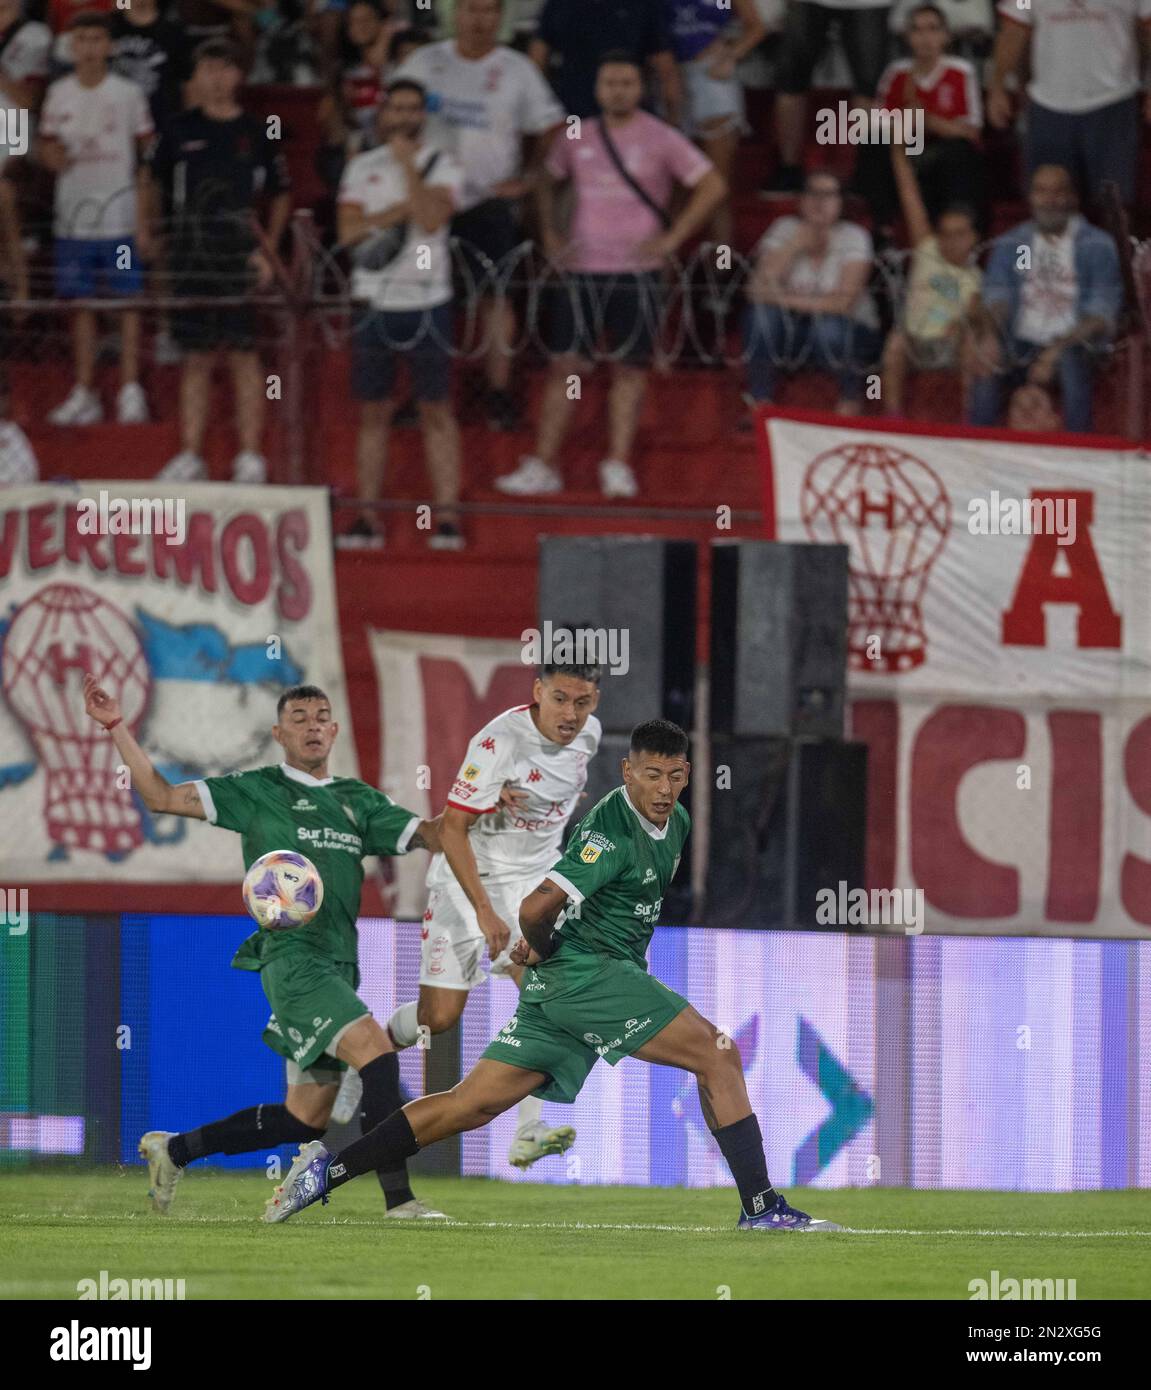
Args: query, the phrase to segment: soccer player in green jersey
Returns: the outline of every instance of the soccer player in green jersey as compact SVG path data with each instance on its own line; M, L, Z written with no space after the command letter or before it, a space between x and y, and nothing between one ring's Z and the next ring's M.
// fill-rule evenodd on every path
M360 1117L363 1132L369 1132L402 1104L397 1056L387 1032L358 998L357 931L364 855L399 855L417 848L439 851L438 826L393 803L388 796L357 779L328 776L328 762L339 728L323 690L304 684L281 694L272 735L285 751L282 764L172 786L155 768L123 720L118 702L88 674L83 683L86 712L109 732L131 776L132 787L151 811L203 820L240 834L244 866L272 850L294 849L308 856L320 873L324 887L322 910L306 926L278 932L257 930L241 944L231 965L257 973L273 1011L263 1040L286 1060L287 1092L284 1104L262 1104L184 1133L153 1131L140 1138L139 1152L148 1162L153 1206L160 1214L169 1211L179 1177L190 1161L216 1154L239 1154L318 1139L326 1130L345 1066L357 1067L363 1086ZM403 1159L378 1172L389 1216L400 1218L442 1217L413 1196Z
M431 1143L484 1125L531 1093L550 1101L573 1102L600 1057L613 1066L626 1055L694 1073L704 1117L732 1173L741 1198L740 1230L841 1230L790 1207L769 1181L759 1123L751 1108L738 1049L683 998L647 973L646 953L665 893L678 866L691 822L678 800L689 779L688 737L677 725L658 718L635 726L622 768L624 785L605 796L580 823L563 855L519 908L523 936L512 957L526 967L518 1008L469 1074L451 1091L414 1100L345 1149L333 1155L318 1140L303 1145L286 1179L266 1205L264 1220L280 1222L357 1176L404 1160Z

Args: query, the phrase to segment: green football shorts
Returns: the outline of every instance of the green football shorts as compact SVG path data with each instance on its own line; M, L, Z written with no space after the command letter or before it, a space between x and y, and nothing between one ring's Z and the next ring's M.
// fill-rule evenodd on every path
M283 953L264 963L260 971L261 984L273 1011L262 1038L269 1047L306 1071L324 1056L326 1064L343 1071L347 1065L325 1052L349 1025L370 1012L356 993L360 971L354 962L334 961L308 950Z
M648 1042L688 1006L690 1002L632 962L612 957L571 953L537 968L526 969L517 1011L481 1055L485 1058L544 1073L550 1079L533 1094L542 1100L573 1103L600 1056L613 1066Z

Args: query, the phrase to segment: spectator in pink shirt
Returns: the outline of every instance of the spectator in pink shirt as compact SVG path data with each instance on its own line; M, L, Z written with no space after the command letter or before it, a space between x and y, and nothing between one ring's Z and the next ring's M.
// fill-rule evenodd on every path
M544 252L565 275L549 323L547 344L552 360L543 402L535 453L522 459L517 470L496 480L498 490L518 496L559 492L564 483L555 465L574 411L568 379L591 369L601 330L614 368L609 401L609 452L598 468L602 493L609 497L633 497L638 491L630 460L648 374L656 325L661 267L712 215L727 193L725 183L708 158L676 129L639 108L644 89L641 67L628 54L607 54L598 68L596 94L602 116L574 122L553 142L538 195ZM573 204L568 238L555 230L555 186L566 181L572 184ZM691 191L684 207L674 221L667 211L676 183Z

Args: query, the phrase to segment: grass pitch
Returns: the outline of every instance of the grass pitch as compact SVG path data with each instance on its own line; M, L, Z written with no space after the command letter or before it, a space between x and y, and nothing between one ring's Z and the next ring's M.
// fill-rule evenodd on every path
M856 1229L840 1235L760 1235L735 1232L738 1202L732 1190L550 1186L471 1179L417 1179L418 1193L451 1215L452 1223L384 1221L382 1199L374 1182L365 1178L337 1192L328 1208L313 1208L281 1226L267 1227L257 1220L272 1186L262 1176L189 1170L167 1219L150 1212L143 1166L116 1170L5 1172L0 1179L0 1298L76 1299L78 1281L89 1278L184 1279L187 1299L810 1299L969 1299L972 1278L1075 1278L1078 1299L1144 1299L1151 1282L1151 1203L1145 1193L1126 1191L1064 1195L920 1191L786 1189L793 1205Z

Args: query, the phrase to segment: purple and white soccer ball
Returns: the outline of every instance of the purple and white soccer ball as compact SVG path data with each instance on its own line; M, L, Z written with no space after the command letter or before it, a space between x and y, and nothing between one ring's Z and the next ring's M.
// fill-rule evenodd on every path
M268 852L253 862L243 880L243 898L247 911L261 927L270 930L287 930L305 925L313 919L319 911L323 900L323 882L315 866L308 858L294 851L283 850Z

